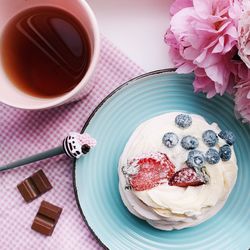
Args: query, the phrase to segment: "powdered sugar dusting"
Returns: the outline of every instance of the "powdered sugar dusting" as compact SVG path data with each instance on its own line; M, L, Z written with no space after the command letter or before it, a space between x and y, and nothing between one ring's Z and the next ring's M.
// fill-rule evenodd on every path
M173 175L175 171L175 167L172 163L168 158L167 155L159 152L149 152L142 155L134 159L128 161L127 165L122 168L122 171L126 178L128 184L136 191L140 191L150 189L156 186L167 182Z
M206 183L205 179L202 173L197 172L192 168L187 167L185 168L184 168L175 173L169 182L169 185L173 185L183 187L192 186L196 186L201 185Z

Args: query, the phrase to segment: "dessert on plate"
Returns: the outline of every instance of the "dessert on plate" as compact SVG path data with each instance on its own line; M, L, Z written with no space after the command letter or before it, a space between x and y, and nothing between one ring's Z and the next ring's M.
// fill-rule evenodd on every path
M216 123L209 124L203 117L195 114L183 114L175 112L171 112L155 117L144 122L138 126L129 139L120 158L119 165L119 189L123 202L130 212L136 216L147 221L151 225L156 228L164 230L180 229L197 225L214 216L224 205L236 181L237 175L237 162L233 146L235 139L233 132L226 130L222 131Z

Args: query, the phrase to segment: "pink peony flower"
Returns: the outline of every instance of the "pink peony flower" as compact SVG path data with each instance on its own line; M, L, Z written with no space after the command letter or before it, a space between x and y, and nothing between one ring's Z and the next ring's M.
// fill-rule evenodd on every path
M170 55L177 69L177 73L189 73L194 71L195 75L194 87L195 91L202 91L207 93L207 97L211 97L218 93L222 95L226 91L232 92L234 63L233 64L232 59L237 52L237 44L238 34L237 30L238 22L238 17L241 12L240 0L202 0L184 0L186 1L176 0L171 9L173 16L170 24L170 28L167 32L165 39L166 43L170 46Z
M241 58L248 68L250 68L250 1L248 0L249 1L245 1L243 5L243 10L244 10L241 16L240 17L238 28L238 37L239 35L238 42L238 47L239 51L238 53Z
M232 70L232 71L234 75L234 81L237 83L245 81L249 79L250 79L250 71L248 67L247 67L245 63L240 60L235 60L234 62L234 66Z
M236 89L237 89L235 96L235 106L236 116L243 118L243 122L250 122L250 77L249 79L240 83L236 85Z

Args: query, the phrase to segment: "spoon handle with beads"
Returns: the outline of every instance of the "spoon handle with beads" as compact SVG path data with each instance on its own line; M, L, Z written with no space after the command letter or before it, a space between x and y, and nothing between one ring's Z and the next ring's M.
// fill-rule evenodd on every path
M73 158L79 158L83 155L87 154L91 148L93 148L96 144L96 140L86 133L81 134L72 132L63 141L62 145L52 149L21 159L7 164L2 166L0 166L0 172L3 171L12 169L25 165L56 156L62 154L66 154L68 157Z

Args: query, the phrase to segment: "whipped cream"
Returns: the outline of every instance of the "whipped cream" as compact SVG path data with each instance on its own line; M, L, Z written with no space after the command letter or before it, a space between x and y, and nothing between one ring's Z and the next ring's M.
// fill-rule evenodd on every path
M122 172L122 167L126 165L128 161L148 152L161 152L166 154L175 166L177 171L182 168L187 158L189 151L183 148L180 143L181 138L188 135L194 136L198 139L199 145L197 149L205 153L210 148L202 142L202 135L205 130L212 130L218 134L221 130L216 123L208 124L204 118L198 115L190 114L192 118L192 125L185 129L177 127L175 123L175 118L179 113L173 112L155 117L142 123L134 132L127 143L120 158L119 165L119 187L121 196L124 203L131 213L145 220L154 227L165 230L179 229L196 225L206 220L217 213L223 206L227 199L236 181L237 175L237 166L236 157L232 146L232 153L230 161L221 161L213 166L205 162L206 171L209 176L209 182L203 185L197 186L189 186L185 188L176 186L169 186L167 182L148 190L140 191L129 190L125 188L127 183L125 177ZM179 144L172 148L167 148L162 142L162 136L168 132L174 132L179 138ZM219 147L227 143L219 137L219 142L215 147L219 152Z

